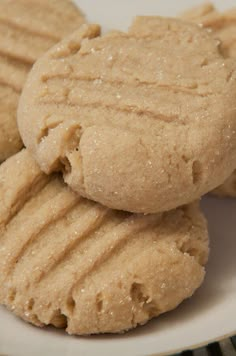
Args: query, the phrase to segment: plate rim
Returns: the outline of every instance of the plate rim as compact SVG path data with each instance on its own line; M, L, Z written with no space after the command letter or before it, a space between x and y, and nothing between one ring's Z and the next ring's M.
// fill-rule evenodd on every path
M155 353L153 353L145 355L146 356L164 356L178 354L182 352L189 351L187 350L193 351L200 348L205 347L210 344L217 342L221 342L222 341L230 338L236 336L236 328L235 331L225 334L215 338L210 339L206 341L191 345L186 348L185 347L183 348L174 349L167 352ZM7 355L2 355L5 356L9 356ZM2 356L1 353L0 356Z

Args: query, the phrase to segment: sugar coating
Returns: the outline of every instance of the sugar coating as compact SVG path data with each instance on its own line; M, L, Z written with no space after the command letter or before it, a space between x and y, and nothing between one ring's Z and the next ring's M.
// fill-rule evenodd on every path
M221 13L215 8L213 4L209 3L192 9L181 16L184 18L193 21L197 23L211 31L213 36L221 40L220 48L226 58L236 59L236 8L227 11L223 13ZM231 176L226 180L224 184L214 190L213 193L222 197L227 196L232 197L236 197L236 169Z
M150 319L175 308L185 299L190 297L203 281L208 254L208 235L206 222L199 209L198 202L167 213L147 215L127 213L109 209L97 203L85 199L70 190L58 174L45 176L27 151L23 150L0 165L0 246L0 302L17 315L27 321L38 326L52 325L64 328L71 334L89 334L109 332L121 332L145 323Z
M20 150L23 145L19 134L16 122L16 114L19 97L28 73L34 62L47 50L86 21L80 11L68 0L42 0L38 1L34 0L1 0L0 3L0 133L0 162Z
M221 55L218 42L205 30L196 25L177 20L157 17L138 17L132 25L128 33L115 31L101 37L91 26L86 26L53 48L36 63L28 79L21 98L18 114L18 123L24 143L34 156L44 172L48 173L59 170L63 171L65 183L83 196L99 202L108 207L134 212L150 213L165 211L190 202L198 198L224 181L234 169L236 162L236 136L235 103L236 91L235 64Z

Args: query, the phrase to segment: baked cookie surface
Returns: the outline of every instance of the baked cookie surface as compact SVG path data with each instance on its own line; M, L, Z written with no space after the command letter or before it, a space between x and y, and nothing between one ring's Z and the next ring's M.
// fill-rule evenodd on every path
M222 182L233 170L235 165L236 135L234 114L236 91L235 64L223 58L219 51L218 44L207 32L196 25L177 20L154 17L140 17L135 20L128 33L112 32L102 37L84 39L80 31L53 48L36 63L27 81L20 103L18 114L18 122L23 141L39 163L42 170L47 173L59 170L64 171L64 180L74 190L86 197L99 202L108 207L135 212L151 213L168 210L193 201Z
M236 8L221 13L215 8L213 4L209 3L204 5L191 9L181 16L184 18L193 21L203 26L211 31L213 35L221 41L220 47L223 54L226 58L236 59ZM213 191L214 194L224 197L225 196L236 197L236 169L231 176L220 186Z
M38 1L34 0L1 0L0 3L0 129L1 133L0 138L0 162L21 149L22 143L18 130L16 122L16 113L19 97L28 73L32 65L42 54L65 36L76 29L85 21L83 16L70 0L42 0Z
M110 332L121 332L145 323L150 319L174 308L186 298L190 297L201 284L205 273L204 267L208 257L208 236L206 222L200 211L197 203L186 206L167 213L148 215L138 215L112 210L85 199L70 190L59 175L45 176L25 149L0 165L0 198L2 203L0 207L0 303L5 305L17 315L25 320L38 326L51 325L65 328L70 334L88 334Z

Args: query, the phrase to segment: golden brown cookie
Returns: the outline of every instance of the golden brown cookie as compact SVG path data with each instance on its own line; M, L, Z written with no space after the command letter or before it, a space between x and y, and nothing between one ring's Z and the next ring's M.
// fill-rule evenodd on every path
M51 324L57 327L62 327L72 334L88 334L110 332L121 332L145 323L150 319L174 308L186 298L190 297L201 284L205 273L204 267L208 257L208 236L206 222L200 211L197 203L186 206L167 213L151 215L138 215L112 210L81 197L67 187L59 175L45 176L25 149L3 163L0 167L0 232L0 303L5 305L17 315L27 321L39 326Z
M83 196L99 202L108 207L135 212L160 212L191 202L218 185L232 172L236 162L236 123L234 119L235 100L236 96L235 63L224 59L219 51L218 44L207 32L196 25L173 19L154 17L141 17L136 19L128 33L112 32L104 36L81 40L81 30L54 47L36 63L29 77L21 98L18 114L19 128L25 144L37 160L42 170L47 173L59 170L64 171L64 181Z
M18 130L16 122L16 113L19 97L28 73L32 65L42 54L65 36L79 27L85 21L83 15L71 1L67 0L1 0L0 3L0 133L0 162L21 149L22 143Z
M184 18L193 21L197 23L211 31L213 35L221 41L220 47L223 54L226 58L236 59L236 8L228 10L228 11L221 13L215 8L213 4L208 3L192 9L191 9L181 16ZM212 192L217 195L222 196L236 197L236 169L231 176L223 184Z

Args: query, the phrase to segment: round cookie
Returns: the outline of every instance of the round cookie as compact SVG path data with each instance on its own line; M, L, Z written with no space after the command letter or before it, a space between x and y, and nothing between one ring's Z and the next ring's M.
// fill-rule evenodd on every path
M81 41L80 33L75 33L53 48L36 63L28 79L21 98L18 113L18 124L24 143L34 156L44 172L63 171L65 183L83 196L99 202L108 207L135 212L151 213L165 211L190 202L217 186L232 172L236 162L236 125L234 114L236 91L235 64L223 58L219 51L218 42L204 30L195 25L178 20L155 17L141 17L136 19L128 33L112 32L102 37Z
M121 332L145 323L150 319L174 308L186 298L190 297L201 284L205 273L204 267L208 257L208 236L206 222L196 203L163 214L137 215L108 209L99 204L85 199L70 190L59 175L45 176L25 149L3 163L0 169L0 199L5 203L0 205L0 227L1 231L0 244L0 303L5 305L17 315L25 320L38 326L51 325L64 328L71 334L89 334L109 332Z
M227 11L223 13L218 12L213 4L205 4L187 11L186 13L181 16L184 18L193 21L197 23L211 31L213 35L221 41L220 47L223 54L226 58L236 59L236 8ZM212 192L217 195L222 196L236 197L236 169L231 176L223 184Z
M19 97L28 73L32 65L42 54L65 36L79 27L85 21L83 15L71 1L67 0L1 0L0 3L0 133L0 162L21 149L22 143L18 130L16 120L16 114Z

